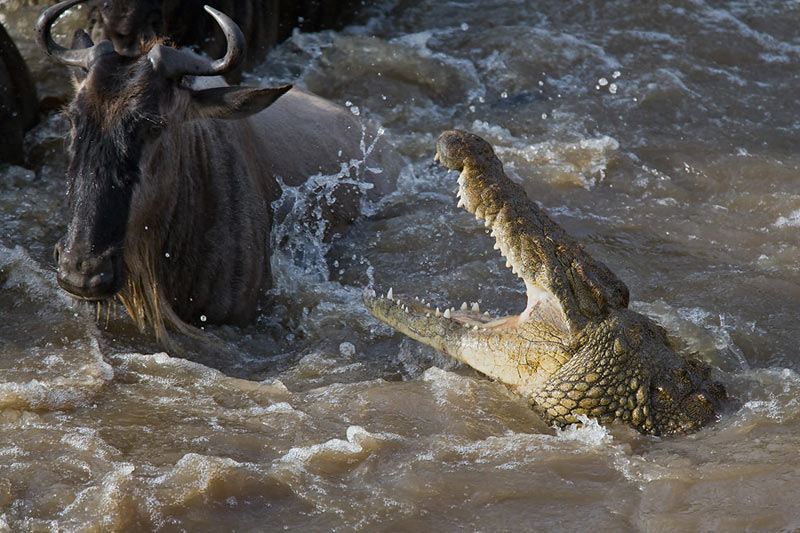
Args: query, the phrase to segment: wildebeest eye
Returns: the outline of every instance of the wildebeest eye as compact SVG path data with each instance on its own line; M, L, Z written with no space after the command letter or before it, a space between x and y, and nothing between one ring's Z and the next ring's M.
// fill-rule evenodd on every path
M155 137L159 135L163 131L164 127L164 125L160 123L153 123L155 124L151 124L148 128L148 132L151 136Z

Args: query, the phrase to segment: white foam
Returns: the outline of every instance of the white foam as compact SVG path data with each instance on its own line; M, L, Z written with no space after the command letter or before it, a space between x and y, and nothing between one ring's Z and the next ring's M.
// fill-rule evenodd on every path
M612 438L607 429L596 420L585 415L577 415L581 424L571 424L563 428L555 428L557 439L561 440L582 442L592 447L603 446L611 444Z
M380 440L380 436L372 434L360 426L349 426L346 431L346 440L340 439L333 439L317 444L307 446L293 447L280 458L279 462L298 466L303 464L314 458L323 455L343 456L345 457L360 454L364 451L364 445L369 441L373 441Z
M800 209L794 211L787 216L780 216L772 225L779 228L790 227L800 227Z
M507 154L521 157L535 167L548 169L548 174L563 176L562 180L573 180L588 190L593 188L598 182L603 180L610 162L619 150L619 142L612 137L604 135L593 138L584 138L574 142L546 141L542 143L519 145L509 148L497 147L496 151L501 157Z
M485 121L478 120L474 120L471 126L471 129L474 133L492 138L503 143L510 143L519 142L519 139L513 136L508 129L497 125L491 124Z

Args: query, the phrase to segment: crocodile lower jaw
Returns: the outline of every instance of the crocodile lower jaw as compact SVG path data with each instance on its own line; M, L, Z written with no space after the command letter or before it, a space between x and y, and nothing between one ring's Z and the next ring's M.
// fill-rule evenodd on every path
M385 296L379 296L371 286L364 290L363 298L370 310L385 306L391 306L409 317L428 320L439 320L444 323L450 323L474 330L481 330L500 331L515 328L530 317L540 303L539 298L529 298L527 307L521 314L498 317L493 316L487 311L482 313L478 302L471 303L463 302L459 308L453 307L445 307L443 311L438 307L432 307L423 299L402 294L393 295L393 290L389 289ZM389 325L397 326L394 322Z

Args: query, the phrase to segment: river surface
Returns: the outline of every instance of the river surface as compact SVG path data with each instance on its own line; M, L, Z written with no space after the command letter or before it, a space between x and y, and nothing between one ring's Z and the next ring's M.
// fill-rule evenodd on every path
M51 248L65 229L63 120L50 116L28 138L30 169L4 166L0 174L0 531L576 531L797 531L800 526L800 162L797 149L800 136L800 3L791 1L545 2L502 0L399 0L376 5L362 21L340 32L296 33L245 80L251 85L298 83L384 125L386 136L410 161L395 193L364 209L366 216L330 245L297 231L288 219L274 228L273 243L290 241L273 255L275 286L257 323L248 327L207 326L208 341L181 339L183 352L168 353L134 327L121 306L97 308L77 304L56 287ZM709 363L736 403L717 422L690 437L645 437L626 427L550 427L505 387L383 326L365 311L359 295L366 284L417 294L442 307L475 301L493 314L517 313L525 306L524 287L500 259L482 225L456 206L456 176L433 164L435 138L452 126L473 131L492 141L509 174L562 225L631 287L632 307L666 326L679 349ZM7 7L0 15L32 63L43 95L63 92L63 71L36 60L29 30L39 9ZM287 190L282 201L291 202L300 192Z

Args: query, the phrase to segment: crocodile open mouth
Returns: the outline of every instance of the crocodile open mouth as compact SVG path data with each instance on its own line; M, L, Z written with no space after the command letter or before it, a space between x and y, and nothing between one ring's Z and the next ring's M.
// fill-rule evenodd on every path
M402 294L394 294L393 289L389 289L385 296L379 296L371 286L364 291L363 299L369 310L375 315L396 328L399 322L409 324L414 319L438 320L474 330L496 331L519 326L523 322L533 319L559 324L564 321L560 306L552 294L533 282L533 276L522 275L531 268L523 262L525 241L513 234L513 226L516 215L514 208L517 202L509 198L492 182L483 183L467 182L466 169L459 170L450 168L458 172L457 208L462 208L484 223L494 241L494 248L505 258L507 267L525 283L528 304L520 314L498 317L491 316L488 312L482 312L477 302L464 302L459 306L439 308L429 304L423 299ZM438 149L434 161L441 162Z

